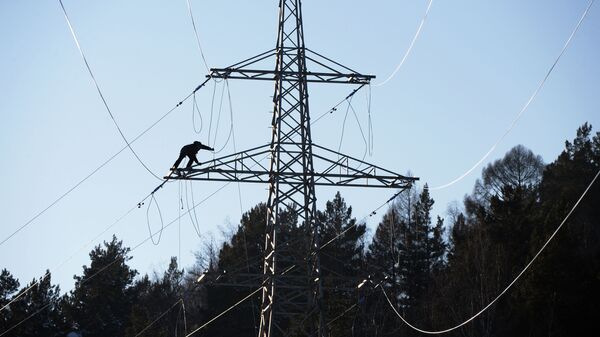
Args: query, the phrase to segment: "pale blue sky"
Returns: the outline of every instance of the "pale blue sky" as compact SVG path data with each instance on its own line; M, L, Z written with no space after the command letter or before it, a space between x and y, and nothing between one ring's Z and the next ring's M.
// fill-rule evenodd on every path
M470 168L504 132L550 67L587 5L588 0L515 0L493 1L435 1L420 38L401 71L387 85L372 89L372 112L374 127L374 154L366 160L400 173L411 172L434 187L450 181ZM0 173L4 178L0 195L0 240L4 238L124 146L100 100L71 37L57 1L4 1L0 3L0 114L0 152L4 158ZM173 1L63 1L112 111L130 140L164 113L202 81L206 72L196 46L185 0ZM144 170L129 152L124 152L101 171L0 248L0 268L7 268L24 283L56 266L128 210L157 185L157 181ZM304 1L306 46L361 72L375 74L381 81L396 67L415 32L426 7L427 0L379 1ZM600 129L600 54L600 8L594 6L573 42L534 103L486 163L500 157L515 144L523 144L550 162L560 153L566 139L571 139L577 127L587 120ZM277 23L277 1L191 1L209 66L226 66L274 47ZM269 142L272 83L230 81L238 151ZM206 126L200 136L193 133L189 101L133 146L152 170L163 175L175 159L181 146L197 139L207 142ZM230 185L197 210L203 232L219 235L219 227L239 221L240 213L236 186ZM142 273L165 269L170 256L179 254L178 225L167 228L158 247L148 243L135 250L131 264ZM103 238L108 239L113 232L131 247L148 237L144 207L132 213ZM341 191L360 219L391 196L394 191L346 189ZM354 88L347 86L310 86L312 118L328 110ZM314 142L337 150L344 109L340 109L313 127ZM443 216L449 203L462 200L481 172L481 168L453 187L432 193L437 203L436 212ZM66 291L72 287L72 278L87 261L88 246L52 276ZM182 265L189 266L200 241L186 216L181 221ZM169 184L157 195L166 222L178 215L178 184ZM360 158L364 150L355 121L349 117L342 151ZM241 186L244 210L267 198L264 186ZM212 84L200 92L198 100L204 119L208 120ZM193 183L196 202L219 187L220 183ZM365 90L353 100L364 128L367 121ZM223 146L229 118L224 113L215 147ZM317 188L320 206L335 193L335 189ZM234 152L231 143L221 154Z

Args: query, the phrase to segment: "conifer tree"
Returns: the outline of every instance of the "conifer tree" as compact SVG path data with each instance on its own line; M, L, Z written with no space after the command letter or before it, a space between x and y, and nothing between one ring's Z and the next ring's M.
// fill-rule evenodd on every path
M597 180L565 225L537 261L535 266L527 276L521 293L525 307L525 315L524 320L534 336L568 336L585 335L596 329L596 319L600 314L600 234L600 185ZM540 201L539 224L533 234L530 255L534 253L548 238L561 222L591 181L600 169L600 133L592 134L592 126L586 123L577 130L576 136L572 142L566 141L564 151L545 169L540 189Z
M335 319L339 314L358 301L356 288L360 281L366 277L368 273L364 269L364 244L363 240L367 225L357 223L356 219L352 217L352 207L347 206L347 204L338 191L332 201L327 201L324 210L317 213L323 229L321 233L322 240L321 245L327 245L320 251L321 275L323 279L324 292L325 316L330 320L336 319L328 327L331 336L346 336L352 330L354 315L347 315Z
M84 336L89 337L113 336L117 337L124 336L129 319L133 298L131 288L135 276L137 272L129 267L126 262L132 258L127 255L131 249L124 246L114 235L111 241L95 247L90 253L90 266L83 266L83 275L74 277L75 281L75 288L65 297L64 306L67 321L78 324Z
M33 280L17 293L14 297L19 299L12 303L7 311L8 313L4 331L7 331L5 336L21 336L25 337L46 336L58 336L63 328L63 325L60 318L59 303L59 286L51 284L51 276L48 270L45 274L37 280ZM18 282L8 274L3 272L2 275L2 283L6 282L7 290L11 291Z
M7 269L3 269L0 273L0 307L3 308L9 303L19 288L19 282ZM5 331L11 327L10 324L13 323L12 319L13 313L9 308L5 308L0 316L0 331Z
M130 317L130 323L127 329L127 336L135 336L143 331L145 336L151 336L164 337L184 334L184 328L183 319L180 314L181 303L184 299L183 276L185 271L178 269L177 258L172 257L168 268L161 277L156 276L155 280L151 281L147 275L136 281L131 291L134 296L134 300Z

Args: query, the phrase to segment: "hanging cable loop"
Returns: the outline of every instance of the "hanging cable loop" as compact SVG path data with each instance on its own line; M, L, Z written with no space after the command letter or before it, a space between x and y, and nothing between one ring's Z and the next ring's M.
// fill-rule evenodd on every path
M155 246L159 244L161 240L162 235L164 228L164 223L162 215L161 210L157 201L155 198L154 193L152 193L150 199L150 201L147 208L146 215L147 224L150 236L150 238L152 242ZM150 224L150 218L149 213L150 209L153 204L155 205L158 212L161 224L161 229L158 231L159 235L157 240L155 241L153 236L157 233L152 233L151 227Z

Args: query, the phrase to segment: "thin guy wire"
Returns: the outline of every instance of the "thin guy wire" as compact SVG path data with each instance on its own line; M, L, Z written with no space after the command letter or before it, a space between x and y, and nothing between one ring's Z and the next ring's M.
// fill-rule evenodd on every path
M429 0L429 2L424 15L416 32L408 48L402 58L400 62L392 73L387 79L380 83L374 84L375 87L379 87L384 85L390 81L397 73L401 69L412 50L421 32L429 13L433 0Z
M530 261L513 280L513 281L508 284L505 289L501 292L488 304L485 307L465 321L450 328L433 331L421 329L408 322L396 309L383 288L381 287L384 294L390 306L399 318L408 326L414 330L426 334L441 334L449 332L459 328L467 324L479 316L488 309L506 293L520 278L530 267L560 230L588 192L600 174L600 169L594 177L577 201L559 225Z
M63 4L62 0L58 0L62 9L64 16L66 20L72 36L88 71L95 85L97 91L109 115L123 140L132 153L142 166L153 176L158 180L162 180L162 178L158 176L151 170L148 167L141 159L132 147L130 142L127 139L116 120L106 100L94 75L89 64L81 46L75 33L74 29Z
M551 66L533 93L519 112L508 128L484 155L480 160L476 162L473 166L464 173L455 179L445 184L430 188L430 190L440 190L451 186L463 179L477 168L494 151L499 144L513 129L524 113L536 97L543 87L561 58L566 51L575 35L586 17L595 0L590 0L589 3L571 34L565 43L560 53Z

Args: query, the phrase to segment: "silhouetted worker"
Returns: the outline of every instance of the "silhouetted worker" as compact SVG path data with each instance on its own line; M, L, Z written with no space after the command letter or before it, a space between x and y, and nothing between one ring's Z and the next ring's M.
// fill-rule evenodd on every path
M214 151L214 149L208 146L202 144L201 142L196 141L192 144L186 145L181 149L180 154L178 158L171 169L172 170L177 169L182 160L187 156L189 160L187 164L186 169L191 169L193 163L201 164L197 159L196 154L202 149L207 150Z

